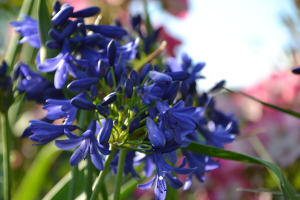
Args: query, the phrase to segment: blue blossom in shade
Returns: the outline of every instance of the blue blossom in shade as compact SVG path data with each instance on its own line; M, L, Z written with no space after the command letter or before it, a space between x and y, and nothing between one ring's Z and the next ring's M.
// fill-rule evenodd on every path
M21 79L17 87L17 90L21 93L27 92L25 94L25 95L24 99L37 101L37 103L44 104L47 99L64 99L64 97L62 91L54 88L54 85L49 81L44 78L39 74L35 72L32 71L28 66L21 62L15 71L19 71L18 75Z
M207 144L220 148L224 148L223 143L228 143L232 142L235 138L235 134L230 134L231 130L231 124L228 125L225 130L221 125L217 126L217 128L213 122L210 123L208 123L210 130L208 130L205 128L201 126L198 127L198 131L203 135L205 139Z
M34 145L40 145L48 143L63 135L64 135L64 130L74 131L78 127L74 125L55 125L47 123L43 121L34 120L30 120L31 125L27 128L27 135L29 131L30 132L33 134L28 138L35 142L39 142L38 143Z
M139 34L140 32L140 28L142 21L141 16L142 15L138 14L134 16L131 16L130 20L132 28L138 32Z
M138 86L140 87L136 87L136 96L139 98L141 98L144 92L144 87L142 86Z
M74 121L76 116L77 110L77 108L72 105L71 102L74 98L81 98L85 99L87 95L86 93L81 93L72 99L68 100L62 100L50 99L46 100L46 102L47 104L42 108L49 111L46 116L48 119L53 120L59 119L61 118L65 118L64 124L67 125L71 125Z
M127 98L131 98L133 93L133 81L131 79L127 79L125 83L125 95Z
M195 118L191 116L195 111L197 107L184 107L184 102L182 101L178 102L176 105L171 108L165 102L155 101L156 107L159 112L158 116L159 116L161 130L165 127L171 130L175 137L175 141L178 143L182 143L181 136L183 136L191 132L198 126L198 122Z
M76 62L77 61L73 56L72 57L70 44L68 39L65 39L63 45L61 52L55 58L47 59L46 59L44 63L38 65L38 69L43 72L51 72L56 70L54 81L55 88L60 89L63 87L66 81L68 76L68 72L75 78L77 78L77 74L78 68L75 66L74 61Z
M172 78L168 75L160 72L154 71L150 71L148 74L148 75L153 81L155 83L160 87L163 89L165 89L169 86L172 81Z
M146 54L152 53L150 52L151 48L151 44L152 45L155 43L161 29L162 28L159 28L157 29L154 31L153 30L153 34L150 35L150 34L146 37L144 37L141 35L143 42L144 46L144 50Z
M140 78L141 76L140 81L140 83L142 83L144 79L148 74L148 72L152 71L153 69L153 67L151 63L149 63L145 65L142 70L141 74Z
M131 173L132 176L138 181L140 181L140 177L137 173L134 168L135 165L140 165L141 163L141 161L144 157L137 155L138 153L135 151L128 151L126 154L125 160L124 167L123 175L125 176ZM110 165L111 168L113 173L115 174L117 173L118 163L119 154L119 150L117 150L112 161ZM150 173L153 173L153 169L152 172Z
M99 11L100 13L100 8L95 6L91 6L93 7L88 7L83 9L76 12L73 12L71 16L72 17L76 18L81 17L85 18L86 17L90 17L96 15Z
M294 74L300 74L300 66L297 66L293 68L292 71Z
M90 96L91 96L93 101L95 101L97 97L98 93L98 90L96 86L94 85L92 85L90 89Z
M75 108L85 110L94 110L96 109L96 105L95 105L91 102L82 98L73 98L71 101L71 103Z
M169 75L174 81L178 80L179 81L183 81L189 78L190 76L190 74L188 72L184 71L178 71L176 72L165 72L165 74Z
M114 62L114 66L117 67L116 65L126 63L133 59L135 59L138 45L140 40L138 36L137 38L136 38L132 41L124 45L123 46L115 41L114 41L116 44L116 56ZM108 52L106 46L100 53L100 58L108 64L109 64L109 57L107 56ZM121 74L122 73L118 74L121 75Z
M10 25L17 28L14 30L24 37L18 42L21 44L25 43L27 40L31 46L38 49L41 47L40 42L38 30L38 26L37 21L33 19L26 15L20 15L26 20L22 21L15 21L10 23Z
M153 147L154 148L160 148L164 147L166 143L166 139L163 133L158 127L152 119L148 117L146 121L147 128L148 132L148 136L150 140Z
M106 155L108 155L112 152L99 144L95 136L96 128L96 122L94 119L90 124L86 131L81 135L83 136L78 136L67 130L65 131L65 135L70 139L68 140L57 140L55 141L55 145L59 148L64 150L68 150L76 147L79 146L75 151L71 157L70 160L70 165L72 166L76 165L83 159L90 157L92 162L99 171L103 170L103 162L101 154Z
M99 76L99 78L107 77L106 76L109 70L109 66L107 66L105 62L101 60L99 60L97 67L97 72Z
M99 82L99 79L97 78L83 78L81 79L75 80L70 83L67 87L69 90L76 92L79 92L86 89L87 90L93 85Z
M173 81L165 91L163 94L162 99L162 100L166 100L167 99L172 98L172 101L170 102L173 102L177 94L179 87L179 81Z
M149 105L153 102L152 101L156 100L160 100L165 91L166 90L161 88L155 84L154 84L144 87L144 92L141 98L144 104Z
M224 80L222 80L219 82L213 87L209 90L209 93L216 93L220 91L222 88L223 90L223 88L226 83L226 81Z
M102 101L101 104L102 106L106 106L115 102L117 98L117 94L115 93L111 93L105 97Z
M101 25L86 25L86 28L94 32L95 33L99 33L106 37L111 38L121 39L123 36L127 35L127 31L122 28L117 26Z
M193 106L193 101L194 103L193 97L190 95L188 95L185 100L185 107L192 106Z
M189 188L192 182L192 176L195 175L195 176L199 182L203 182L205 179L204 173L207 171L213 170L219 167L220 166L217 162L210 158L210 157L195 153L186 151L187 150L182 150L183 155L186 157L190 168L198 168L192 173L190 173L184 185L183 189L186 190Z
M98 113L104 117L107 118L109 117L109 115L106 110L105 107L101 106L102 105L97 105L96 110L97 108Z
M134 86L137 86L139 84L140 80L139 73L138 75L137 71L133 70L130 72L130 78L133 82Z
M109 139L110 138L113 126L113 119L111 118L107 120L106 121L100 131L98 135L98 142L103 145L107 143L108 143Z
M193 173L196 169L197 168L193 168L189 169L187 168L183 168L186 164L187 162L185 156L182 163L178 168L170 166L165 160L164 160L162 152L158 149L159 150L153 150L154 161L156 165L156 170L154 178L149 182L145 184L138 185L138 188L143 189L143 190L151 188L154 184L155 182L155 188L154 190L155 194L155 198L158 200L164 200L166 196L167 189L166 182L173 188L178 189L183 186L183 183L174 176L171 172L177 173L180 174L188 174Z
M208 115L213 122L217 125L221 125L223 128L227 127L230 122L231 124L231 129L230 133L236 134L239 133L239 121L235 118L233 113L227 114L217 109L213 108L208 112Z
M139 127L140 121L139 116L135 116L137 117L134 117L129 126L129 131L127 131L131 134Z

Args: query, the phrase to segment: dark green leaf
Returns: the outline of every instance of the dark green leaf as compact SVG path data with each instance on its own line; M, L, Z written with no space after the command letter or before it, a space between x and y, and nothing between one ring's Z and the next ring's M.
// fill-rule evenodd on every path
M273 164L264 160L250 156L230 151L213 147L201 144L195 142L191 142L191 144L187 147L184 149L192 151L196 153L207 155L213 157L219 158L236 161L255 164L263 165L267 167L273 171L279 179L281 183L281 187L283 194L285 200L296 200L295 192L285 177L280 168Z
M295 117L300 118L300 113L298 113L294 111L287 109L282 108L275 105L270 104L262 101L246 94L245 93L229 90L231 89L223 88L229 92L234 93L240 94L244 96L260 103L266 106L287 114L291 115Z
M52 23L49 13L49 11L47 7L46 0L39 0L38 9L38 27L40 38L41 44L40 55L41 63L43 63L45 59L50 58L51 58L57 55L57 51L56 50L47 48L45 44L46 44L47 41L51 40L51 39L48 33L53 26Z

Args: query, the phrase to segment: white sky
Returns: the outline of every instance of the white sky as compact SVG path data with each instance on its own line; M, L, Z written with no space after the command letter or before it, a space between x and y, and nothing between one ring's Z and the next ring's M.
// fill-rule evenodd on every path
M190 0L190 10L187 16L183 19L179 19L163 11L159 2L155 0L149 4L149 11L151 14L153 24L158 25L162 25L176 38L180 39L183 43L176 51L178 59L182 52L186 52L192 57L194 62L203 61L207 63L202 74L207 78L199 83L202 89L206 89L211 87L215 83L222 79L227 80L227 87L242 87L251 85L265 77L276 68L287 67L287 60L283 52L283 48L287 47L289 40L289 35L281 20L282 14L294 14L293 5L290 0ZM140 1L133 1L129 7L132 13L142 13L143 9L142 5Z

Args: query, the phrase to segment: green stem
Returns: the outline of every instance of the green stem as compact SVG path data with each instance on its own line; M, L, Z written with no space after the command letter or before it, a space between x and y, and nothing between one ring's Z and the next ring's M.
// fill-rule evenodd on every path
M116 151L117 150L113 148L111 154L109 156L108 155L104 164L104 168L100 173L98 177L95 182L96 185L93 192L91 197L90 200L96 200L98 196L98 194L103 184L105 177L106 174L110 168L110 164L113 158Z
M68 196L68 200L72 200L75 199L75 194L77 179L78 170L78 166L76 165L74 166L72 166L72 177L70 183ZM82 128L86 128L83 126L85 125L86 111L82 110L83 111L80 111L77 120L78 118L78 126ZM83 131L79 129L78 131L78 135L80 135L84 132Z
M104 184L101 188L101 193L103 200L108 200L108 193L105 185Z
M107 95L109 94L108 91L106 87L106 83L104 78L102 78L102 82L100 79L100 84L101 84L104 90Z
M125 160L126 154L126 150L120 150L118 163L117 180L115 186L114 200L119 200L120 195L120 191L122 183L122 179L124 167Z
M9 155L10 151L8 141L9 127L8 114L7 112L3 114L2 113L1 118L2 133L3 153L3 173L4 179L3 183L4 191L4 200L10 200L11 198L11 188L10 169L10 162Z
M116 82L114 70L112 66L110 67L113 80L114 88L116 88Z
M91 159L87 159L87 163L88 162L86 169L85 167L85 185L86 199L90 199L90 198L92 194L92 190L93 176L93 165L91 161Z

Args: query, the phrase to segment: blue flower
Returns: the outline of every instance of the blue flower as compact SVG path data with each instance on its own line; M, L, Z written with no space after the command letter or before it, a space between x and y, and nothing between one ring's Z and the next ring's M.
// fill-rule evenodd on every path
M182 150L183 155L186 157L190 168L198 168L192 173L190 173L184 185L183 189L186 190L189 188L192 182L192 176L195 175L195 176L199 182L203 182L205 179L204 173L207 171L213 170L219 167L220 165L215 161L210 158L210 157L195 153L186 151L187 150Z
M72 55L71 53L71 49L70 44L68 39L65 39L63 45L61 52L55 58L47 59L46 59L44 63L38 65L38 69L43 72L51 72L56 70L54 81L55 88L60 89L63 87L66 81L68 76L68 72L75 78L77 78L77 73L78 69L75 65L73 61L78 62Z
M53 120L59 119L61 118L65 118L64 124L67 125L71 125L74 121L76 116L77 110L77 108L72 105L71 102L74 98L80 98L85 99L87 95L86 93L82 93L69 100L63 100L49 99L45 102L49 103L47 104L42 108L49 111L46 116L47 116L48 119Z
M148 75L153 81L155 83L160 87L163 89L165 89L169 86L172 81L172 79L169 75L159 72L154 71L150 71L148 74Z
M18 42L21 44L25 43L26 41L30 42L28 43L35 48L39 49L41 45L40 42L38 30L38 26L37 21L33 19L26 15L22 15L24 14L20 15L26 20L22 21L15 21L10 23L10 24L12 27L16 27L15 31L19 33L20 35L25 36Z
M167 186L166 187L166 182L173 188L178 189L183 186L183 183L174 176L171 172L177 173L180 174L189 174L195 171L196 169L197 168L192 168L190 169L186 168L182 168L187 164L185 156L182 163L178 168L170 166L165 160L164 160L162 152L159 150L153 150L154 161L156 165L156 170L155 175L151 181L145 184L138 185L138 188L143 189L143 190L151 188L154 184L155 182L155 188L154 190L155 194L155 198L158 200L164 200L166 196Z
M38 143L34 145L40 145L48 143L63 135L64 135L64 130L73 131L78 127L74 125L55 125L47 123L42 121L34 120L30 120L31 125L23 132L27 134L30 132L33 134L28 138L31 139L33 141L38 142Z
M191 116L195 111L197 107L184 107L184 102L182 101L179 102L171 108L164 102L156 101L156 107L159 112L160 127L163 129L166 127L171 130L175 137L175 141L178 143L181 143L181 136L183 136L193 131L198 126L198 122L195 118Z
M17 90L21 93L26 92L24 99L33 100L37 102L37 103L44 104L47 99L64 99L64 97L62 91L54 88L54 85L49 81L44 78L39 74L35 72L32 71L28 66L23 63L20 63L17 69L18 73L16 76L20 76L21 80L17 87Z
M78 136L67 130L63 133L70 139L68 140L57 140L55 141L55 145L59 148L64 150L68 150L76 147L79 146L75 151L71 157L70 160L70 165L72 166L76 165L83 159L90 157L92 162L99 171L103 170L103 161L102 157L99 152L104 155L108 155L112 152L111 151L107 149L98 143L98 142L95 135L96 129L96 122L94 119L90 124L86 131L81 135L83 136Z
M149 105L153 102L151 101L157 100L161 100L162 97L165 91L166 90L159 87L159 86L155 84L151 84L151 85L144 87L144 91L142 96L141 98L144 104Z

